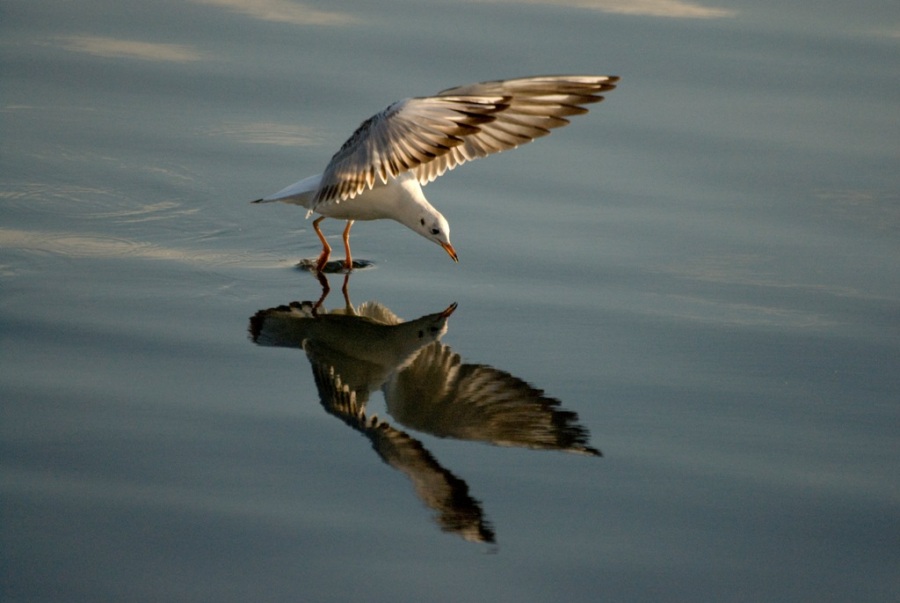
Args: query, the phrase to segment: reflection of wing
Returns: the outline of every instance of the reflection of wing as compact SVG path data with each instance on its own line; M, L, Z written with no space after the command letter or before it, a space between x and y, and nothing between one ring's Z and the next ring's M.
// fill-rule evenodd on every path
M327 411L367 437L375 450L385 463L407 475L414 485L417 495L427 506L437 512L436 520L443 531L455 533L470 541L483 542L494 542L494 532L484 517L480 503L469 495L467 484L439 464L420 442L376 417L367 418L364 408L357 401L356 393L342 383L339 375L335 375L333 368L320 364L314 364L313 369L322 404Z
M313 305L309 302L295 302L290 304L259 311L250 319L249 331L254 343L264 346L298 348L302 347L302 341L307 336L304 331L304 323L300 319L311 319L315 317L312 311Z
M441 437L489 442L496 445L559 450L600 456L600 451L588 446L589 434L578 422L577 413L559 409L560 401L549 397L513 375L486 365L462 364L460 356L444 345L436 342L421 350L416 358L403 370L393 375L384 386L388 412L404 426Z

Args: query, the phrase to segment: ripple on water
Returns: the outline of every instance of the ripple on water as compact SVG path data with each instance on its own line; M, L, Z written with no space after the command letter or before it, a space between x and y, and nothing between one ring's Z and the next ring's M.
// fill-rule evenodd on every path
M12 229L0 228L0 247L35 255L49 254L71 258L103 258L116 259L139 258L151 260L171 261L200 266L208 270L223 267L248 268L284 268L286 264L284 260L242 249L238 250L219 249L209 250L170 246L107 235L97 234ZM6 265L7 272L16 272L14 266Z
M55 183L43 183L29 182L9 184L7 190L0 190L0 199L8 211L44 214L84 220L98 220L124 224L163 220L182 219L186 216L196 214L200 208L187 208L179 201L172 199L157 200L150 202L142 202L121 191L111 188Z
M198 204L191 206L174 198L143 202L124 192L111 188L54 183L6 183L0 195L6 219L0 229L0 244L6 253L0 272L7 276L41 269L41 257L112 259L139 258L192 264L213 271L220 268L284 268L284 261L241 244L237 226L232 224L211 223ZM237 249L223 248L223 244L236 245Z

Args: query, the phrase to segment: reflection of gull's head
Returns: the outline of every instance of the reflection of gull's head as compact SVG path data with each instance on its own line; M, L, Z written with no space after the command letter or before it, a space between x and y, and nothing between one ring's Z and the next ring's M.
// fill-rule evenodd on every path
M436 341L446 333L448 318L456 308L456 303L441 312L426 315L414 320L403 322L387 308L376 302L363 303L355 313L313 313L313 304L294 302L288 305L259 311L251 320L250 330L253 341L260 345L281 347L304 348L312 363L333 366L337 374L365 401L370 392L380 387L390 374L398 370L413 357L419 349Z

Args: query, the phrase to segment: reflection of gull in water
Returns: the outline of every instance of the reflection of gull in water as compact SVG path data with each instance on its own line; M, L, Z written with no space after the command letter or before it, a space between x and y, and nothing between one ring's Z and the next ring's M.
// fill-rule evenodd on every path
M446 330L447 319L456 307L455 303L440 313L427 315L412 321L402 322L380 304L369 302L357 308L328 313L314 312L314 304L294 302L288 305L258 312L251 322L251 331L254 341L261 345L296 348L303 347L313 365L329 365L356 394L360 404L366 404L371 392L380 389L391 374L408 362L420 348L438 339Z
M569 123L567 117L588 112L584 105L602 101L602 93L615 89L616 76L575 75L571 76L546 76L477 83L448 89L430 97L408 98L394 103L362 123L332 158L322 174L306 178L256 202L280 201L305 207L308 215L319 213L312 226L324 247L316 265L319 272L325 268L331 249L318 225L325 217L346 220L343 238L346 254L345 266L349 271L353 266L349 243L350 230L355 220L393 219L440 246L457 262L457 254L450 242L448 220L426 200L421 187L448 171L466 162L525 144Z
M422 502L436 511L440 527L471 540L493 541L493 533L483 517L479 503L469 495L466 483L441 466L419 441L381 420L366 415L365 406L372 391L383 390L388 413L403 426L439 437L487 442L491 444L599 455L599 451L588 445L589 433L578 422L577 414L559 408L560 403L512 375L489 366L464 364L458 354L439 342L456 304L441 312L404 322L378 302L369 302L354 310L351 305L342 313L316 314L309 301L260 311L251 320L252 339L260 345L303 348L312 364L321 401L326 410L369 438L381 459L410 477Z

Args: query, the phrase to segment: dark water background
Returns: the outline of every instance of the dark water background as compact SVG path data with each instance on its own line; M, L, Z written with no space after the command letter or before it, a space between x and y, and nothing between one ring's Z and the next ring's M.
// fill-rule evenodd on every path
M649 2L317 2L210 0L175 2L11 2L0 7L0 152L0 487L2 491L2 598L6 601L825 601L894 601L898 596L900 360L900 10L891 2L797 4ZM365 411L387 425L374 429L350 416L347 395L301 351L302 321L264 342L252 340L250 320L258 311L321 296L320 284L293 264L316 253L317 241L298 208L245 203L319 170L361 120L398 98L474 81L537 73L620 74L621 87L570 127L525 148L465 166L426 188L450 222L461 264L396 223L359 223L353 249L375 267L352 274L348 292L354 305L371 299L407 321L459 305L439 330L444 354L457 358L455 405L507 391L580 432L603 457L484 443L404 418L394 397L373 390ZM342 308L341 277L333 276L326 308ZM462 508L469 524L440 523Z

